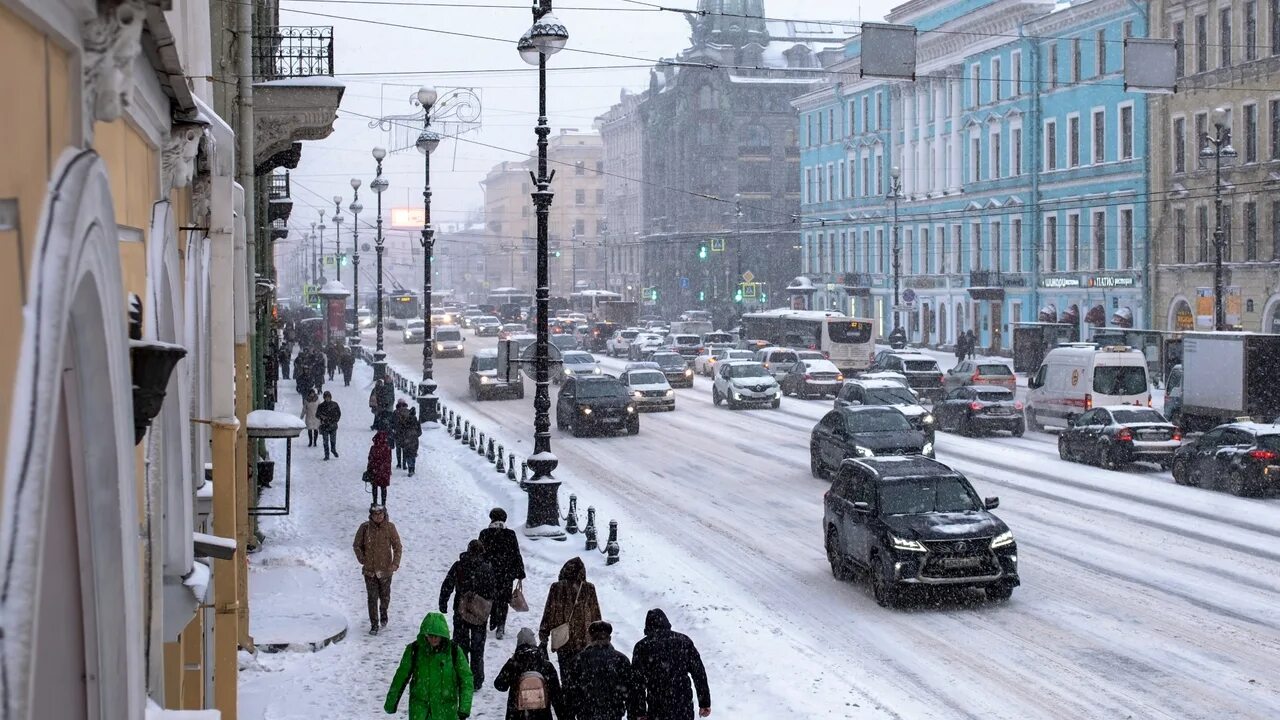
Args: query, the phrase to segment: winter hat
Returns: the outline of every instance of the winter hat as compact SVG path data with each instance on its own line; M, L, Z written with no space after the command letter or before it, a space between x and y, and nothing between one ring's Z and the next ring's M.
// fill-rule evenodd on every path
M530 628L522 628L517 635L517 646L537 646L537 639L535 634Z
M474 539L468 542L467 552L476 555L482 555L485 551L483 543L478 539Z
M600 640L607 640L611 638L612 630L612 625L604 620L599 620L591 623L589 627L589 633L591 640L595 641Z
M508 517L507 512L501 508L493 508L489 514L489 519L494 522L505 522Z

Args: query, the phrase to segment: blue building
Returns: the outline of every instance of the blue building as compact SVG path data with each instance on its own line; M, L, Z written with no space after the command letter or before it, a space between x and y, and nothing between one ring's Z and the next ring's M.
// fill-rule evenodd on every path
M909 82L860 77L860 36L848 38L825 86L796 99L801 149L802 271L819 288L810 303L879 319L882 333L901 323L915 342L951 345L960 331L974 330L982 347L1010 348L1013 323L1050 321L1073 324L1083 338L1091 325L1146 327L1147 205L1146 99L1123 88L1123 38L1146 35L1145 4L1126 0L1093 0L1053 3L1010 0L916 0L893 9L886 21L919 28L917 79ZM893 271L896 228L898 269Z

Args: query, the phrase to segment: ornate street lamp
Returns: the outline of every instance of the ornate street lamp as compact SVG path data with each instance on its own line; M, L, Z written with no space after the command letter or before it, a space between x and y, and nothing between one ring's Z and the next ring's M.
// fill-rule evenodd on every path
M438 423L438 405L435 393L437 386L433 378L433 356L434 340L432 324L432 259L434 244L434 231L431 225L430 155L440 144L440 135L430 130L432 108L438 98L436 88L429 86L423 86L417 91L416 100L423 110L423 129L416 142L416 147L424 158L424 188L423 192L424 216L421 238L423 253L423 305L424 337L422 357L422 380L420 384L418 398L420 423Z
M340 206L341 200L341 196L335 195L333 198L335 210L331 220L334 224L335 234L335 279L341 282L341 270L342 262L345 257L341 250L340 242L341 234L341 226L343 219Z
M1213 159L1215 168L1215 217L1214 242L1215 250L1214 273L1214 329L1218 331L1227 330L1224 304L1225 284L1223 261L1224 244L1230 240L1225 237L1223 218L1222 185L1222 165L1224 159L1231 161L1237 157L1237 152L1231 144L1231 130L1226 124L1226 111L1222 108L1215 108L1212 112L1211 119L1215 133L1204 132L1202 136L1199 156L1202 162Z
M901 252L899 234L898 204L902 196L901 169L897 166L892 166L890 173L890 191L887 196L893 203L892 251L893 295L893 302L892 315L894 319L894 330L902 325L899 315L900 291L900 262Z
M359 223L359 213L364 209L358 200L358 191L361 185L361 180L353 177L350 181L353 192L353 200L348 209L353 215L352 232L353 251L352 255L353 267L353 299L352 304L356 317L355 327L351 334L357 347L360 343L361 333L359 318L360 301L359 294L359 265L360 261L358 233Z
M376 343L373 366L375 379L385 378L386 356L384 349L384 304L383 271L384 239L382 229L382 217L381 196L389 184L382 174L382 163L386 155L386 148L376 147L372 151L372 155L376 162L376 175L370 186L377 196L377 211L375 244L376 252L376 291L377 295L376 324Z
M536 305L534 454L527 460L534 477L526 484L529 494L526 533L534 536L565 538L559 526L558 490L559 482L551 476L559 461L551 451L550 437L549 356L548 318L549 310L548 224L553 195L549 187L555 173L548 173L548 137L550 132L546 108L547 82L546 65L547 57L563 49L568 39L567 30L552 13L552 0L540 0L533 8L533 25L517 42L517 50L524 61L539 68L539 109L535 133L537 137L537 172L532 200L535 206L537 237L536 274Z
M320 222L316 227L319 233L320 276L321 284L328 279L325 276L323 265L324 249L324 232L326 228L324 223L325 217L325 211L321 207L318 211Z

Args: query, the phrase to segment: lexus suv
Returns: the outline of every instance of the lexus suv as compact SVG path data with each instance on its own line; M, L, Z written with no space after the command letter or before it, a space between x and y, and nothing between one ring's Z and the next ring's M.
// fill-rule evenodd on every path
M593 430L624 430L631 435L639 434L639 418L627 387L615 377L607 375L584 375L565 378L556 402L556 423L559 430L568 430L576 437Z
M907 591L932 587L981 588L991 600L1007 600L1019 582L1016 541L1006 524L989 511L999 506L998 497L982 499L961 473L933 459L918 456L849 459L843 462L824 498L823 541L833 575L840 581L851 580L858 570L868 575L876 601L885 608L897 605Z
M816 477L821 478L840 466L844 459L892 455L934 455L933 442L913 426L903 413L894 407L874 406L851 406L828 412L812 429L810 444L811 472Z
M726 401L729 408L734 409L748 405L768 405L776 410L780 405L781 389L777 381L762 364L752 361L725 361L717 364L712 388L713 404L717 406Z

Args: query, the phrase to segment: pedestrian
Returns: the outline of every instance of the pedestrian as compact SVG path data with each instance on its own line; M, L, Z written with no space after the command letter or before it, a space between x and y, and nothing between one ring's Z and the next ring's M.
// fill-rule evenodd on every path
M689 681L697 694L697 708L700 717L711 716L711 698L705 668L693 641L684 634L672 630L670 622L663 611L655 608L648 612L644 629L645 637L636 643L632 655L632 666L643 693L645 711L643 715L646 720L693 720L693 695Z
M622 720L623 716L636 720L643 717L642 690L628 658L611 645L612 625L599 619L589 625L590 644L575 656L572 662L572 669L564 683L575 720Z
M338 403L332 399L332 394L326 390L323 394L323 400L316 410L316 417L319 421L319 430L322 438L325 454L324 459L328 460L331 452L333 457L340 457L336 447L336 434L339 421L341 417L341 409Z
M309 362L309 376L316 392L318 393L322 390L325 378L326 366L325 356L321 351L313 347L308 350Z
M379 378L370 394L369 405L374 417L374 425L369 429L376 430L380 429L387 430L392 430L390 414L393 412L395 403L395 388L384 378ZM383 427L379 428L378 422L384 423Z
M391 452L386 432L380 431L375 433L369 453L367 467L364 473L364 481L371 485L373 504L387 505L387 492L391 477Z
M486 625L496 592L493 570L486 559L484 547L479 540L471 540L466 549L450 568L441 586L439 600L440 613L448 612L449 597L453 594L453 639L468 656L475 689L479 690L483 684L484 674L484 645L486 637Z
M333 380L337 371L339 363L339 353L337 341L332 341L326 348L325 354L327 367L328 379Z
M898 324L891 332L888 338L893 349L901 349L905 347L907 339L905 330Z
M395 468L400 469L404 468L402 441L408 436L409 410L407 402L403 400L397 400L392 417L393 444L395 452Z
M956 358L957 364L963 361L965 356L965 347L966 337L963 331L959 331L957 336L954 348L954 354Z
M352 376L354 367L354 352L349 346L343 345L341 351L339 362L340 368L344 381L344 386L350 386Z
M292 349L289 341L287 338L281 341L278 351L279 358L279 362L283 375L283 379L287 380L290 379L290 369L292 357Z
M311 389L311 384L308 376L309 372L309 368L304 354L300 352L294 359L293 364L293 375L298 393L304 398L308 395Z
M570 717L556 669L537 647L537 637L533 630L524 627L517 633L517 647L511 658L506 662L494 681L494 687L501 692L508 692L506 720L553 720L553 716L565 719Z
M493 569L497 585L497 593L495 597L488 625L495 633L495 637L500 640L504 638L506 621L513 593L513 584L526 578L524 565L515 531L506 527L507 513L503 508L494 508L489 512L490 525L479 532L479 539L484 546L486 555Z
M391 594L392 576L399 568L402 555L401 540L395 525L390 521L385 506L375 504L370 506L368 520L360 525L354 538L353 547L356 558L360 562L365 583L370 624L369 635L375 635L388 624L388 611Z
M565 562L560 571L558 579L550 588L539 628L540 642L556 653L563 683L567 685L571 674L572 659L587 646L589 639L588 629L592 623L601 619L601 613L594 585L586 580L586 566L580 558L574 557Z
M973 359L975 355L976 343L977 341L973 330L971 329L966 331L966 359Z
M384 711L388 714L395 714L405 689L409 688L409 720L464 720L470 716L474 689L470 670L463 652L449 637L448 622L443 614L431 612L423 619L417 638L405 648L384 703Z
M420 445L421 428L415 408L408 408L403 420L403 424L397 428L396 439L396 453L403 456L404 467L409 477L414 476L416 469L416 462Z
M308 440L308 447L315 447L318 439L320 423L317 413L320 404L320 400L314 391L310 391L306 396L303 403L300 418L303 419L307 430Z

